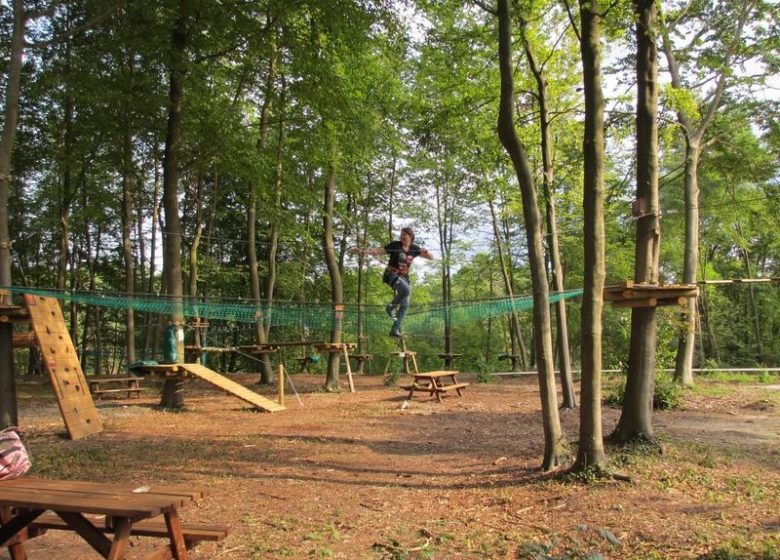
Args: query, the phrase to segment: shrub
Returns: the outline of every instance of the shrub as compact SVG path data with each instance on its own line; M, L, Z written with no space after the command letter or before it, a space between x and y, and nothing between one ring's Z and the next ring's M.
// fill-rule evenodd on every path
M656 410L670 410L678 408L681 404L682 398L682 387L669 376L664 374L656 375L653 400L653 408ZM619 407L623 405L625 393L625 383L623 382L617 385L610 391L606 395L604 399L606 405Z

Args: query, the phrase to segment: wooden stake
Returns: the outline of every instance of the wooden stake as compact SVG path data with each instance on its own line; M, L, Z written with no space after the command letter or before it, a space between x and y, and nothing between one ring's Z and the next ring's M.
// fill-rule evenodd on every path
M280 363L278 366L277 378L278 386L278 401L279 405L284 406L285 400L284 387L284 383L285 373L284 366Z

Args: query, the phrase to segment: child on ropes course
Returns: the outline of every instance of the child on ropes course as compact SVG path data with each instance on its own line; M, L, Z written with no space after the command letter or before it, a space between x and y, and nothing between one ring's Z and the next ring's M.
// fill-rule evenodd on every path
M389 255L389 259L383 275L383 282L389 285L394 291L394 298L385 308L386 313L394 320L389 336L394 337L402 337L402 323L410 303L411 289L408 273L413 259L419 256L432 261L433 256L428 250L413 243L415 236L413 230L409 227L404 227L401 231L399 240L391 241L383 247L360 249L354 249L355 253L377 257L383 254Z

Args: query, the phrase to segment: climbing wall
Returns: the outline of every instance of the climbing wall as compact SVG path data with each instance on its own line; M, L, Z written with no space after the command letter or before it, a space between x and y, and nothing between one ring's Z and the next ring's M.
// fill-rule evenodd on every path
M72 439L80 439L102 431L102 423L89 391L76 351L69 333L59 304L56 299L26 294L24 298L29 315L36 342L41 355L42 361L48 372L67 431Z

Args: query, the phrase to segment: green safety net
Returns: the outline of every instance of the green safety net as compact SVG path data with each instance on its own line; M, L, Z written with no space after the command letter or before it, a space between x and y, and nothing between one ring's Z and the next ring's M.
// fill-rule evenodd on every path
M180 308L182 316L202 320L247 323L262 322L273 327L296 327L319 331L330 331L334 321L341 321L342 330L356 332L360 324L365 333L383 333L389 329L392 320L385 314L384 305L368 305L346 304L336 306L330 303L274 301L271 305L266 301L257 305L241 302L211 301L207 302L184 298L180 302L165 296L133 295L70 291L23 287L12 287L7 289L14 293L36 295L70 301L80 305L90 305L118 309L132 309L136 311L173 316ZM446 321L453 325L503 316L533 309L533 296L520 297L452 302L448 305L434 304L412 304L407 313L403 328L408 333L423 334L435 332L443 327ZM582 289L549 294L549 303L582 296Z

